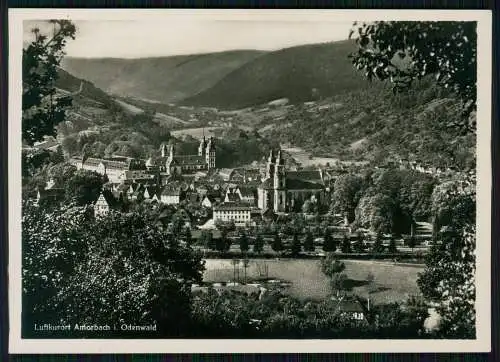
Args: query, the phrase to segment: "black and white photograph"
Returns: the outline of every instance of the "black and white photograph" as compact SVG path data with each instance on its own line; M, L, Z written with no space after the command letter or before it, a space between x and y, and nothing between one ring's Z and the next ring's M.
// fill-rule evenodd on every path
M9 193L11 341L13 351L77 349L116 352L146 351L149 342L157 350L226 350L255 351L275 343L283 351L304 348L337 351L439 351L488 351L490 347L490 240L491 14L486 11L451 12L428 11L423 16L407 11L336 12L203 10L123 11L37 9L10 13Z

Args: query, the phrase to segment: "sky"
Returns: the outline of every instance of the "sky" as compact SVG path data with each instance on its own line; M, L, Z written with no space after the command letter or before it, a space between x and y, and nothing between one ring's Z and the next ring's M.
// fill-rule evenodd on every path
M77 28L76 40L68 40L66 48L67 56L93 58L103 57L132 58L179 55L222 51L240 49L273 50L299 45L343 40L347 38L352 22L327 21L323 20L318 21L243 19L208 19L173 16L167 19L135 20L78 20L74 21ZM24 21L24 44L34 38L30 30L36 25L44 32L52 33L52 26L43 21L30 21Z

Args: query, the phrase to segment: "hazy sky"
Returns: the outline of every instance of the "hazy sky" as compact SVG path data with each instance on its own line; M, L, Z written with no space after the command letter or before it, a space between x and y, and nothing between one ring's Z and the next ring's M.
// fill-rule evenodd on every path
M119 57L132 58L154 56L163 56L221 51L236 49L272 50L309 43L317 43L347 39L352 22L326 21L305 21L289 20L274 21L257 20L191 19L185 16L145 21L127 21L119 20L107 21L95 20L73 21L77 27L76 39L68 42L66 49L68 56L81 57ZM45 32L52 32L52 26L43 25L43 21L24 21L24 41L30 41L33 37L29 30L36 24Z

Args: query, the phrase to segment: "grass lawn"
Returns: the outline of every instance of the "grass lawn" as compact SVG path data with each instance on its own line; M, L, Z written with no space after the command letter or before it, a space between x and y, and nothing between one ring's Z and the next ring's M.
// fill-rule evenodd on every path
M354 293L364 297L369 297L375 303L380 303L406 300L408 296L419 292L416 282L418 273L423 270L423 265L401 265L383 261L345 260L346 268L345 273L349 279L349 283ZM277 260L267 259L251 259L246 272L248 279L265 278L274 278L293 283L289 289L290 294L300 298L308 298L321 299L326 297L330 291L328 278L321 272L319 260L307 259L283 259ZM209 282L226 282L234 279L233 266L231 260L217 259L207 259L204 281ZM239 280L243 281L244 271L243 264L238 265ZM367 277L370 272L374 277L374 282L371 286L367 281Z

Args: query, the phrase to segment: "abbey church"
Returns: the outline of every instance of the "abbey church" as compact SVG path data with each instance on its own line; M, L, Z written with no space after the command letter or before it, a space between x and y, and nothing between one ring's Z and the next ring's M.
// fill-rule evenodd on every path
M321 170L288 171L285 167L285 163L281 149L275 154L272 150L267 158L265 179L259 186L257 191L258 197L258 206L262 211L271 210L277 213L295 211L301 207L306 200L310 200L314 202L321 203L325 202L326 192L325 181Z

